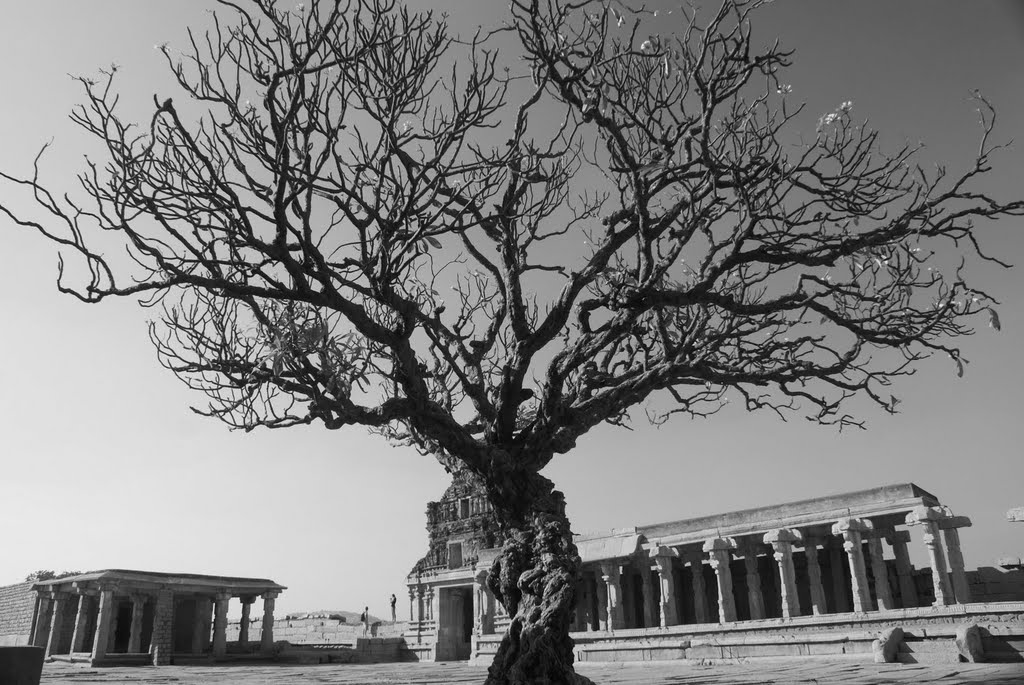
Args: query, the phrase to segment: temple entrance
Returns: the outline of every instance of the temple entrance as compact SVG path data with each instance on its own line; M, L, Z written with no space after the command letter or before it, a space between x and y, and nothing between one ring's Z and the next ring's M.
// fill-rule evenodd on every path
M438 615L437 661L468 660L471 652L471 638L473 627L473 600L472 589L469 585L449 588L439 588Z

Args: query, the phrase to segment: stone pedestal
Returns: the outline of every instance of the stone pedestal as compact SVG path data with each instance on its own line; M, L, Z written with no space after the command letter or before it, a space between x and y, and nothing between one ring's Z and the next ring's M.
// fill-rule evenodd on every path
M718 594L719 616L719 623L727 623L736 621L736 610L730 565L731 557L731 550L736 548L735 540L731 538L714 538L704 542L703 551L708 554L711 567L715 570Z
M927 549L931 566L935 601L934 606L944 606L954 602L947 574L946 560L939 534L938 522L946 516L945 512L936 507L926 507L922 506L916 508L906 516L906 525L919 526L923 529L922 537Z
M800 615L799 599L797 594L795 570L792 557L793 545L802 542L802 534L796 529L776 529L765 534L763 540L766 544L770 544L774 551L774 557L778 565L780 576L779 584L782 616L787 619Z
M833 525L832 534L843 536L844 542L843 547L847 554L851 577L852 594L855 612L866 612L872 609L870 593L867 581L866 568L863 552L862 539L862 533L873 530L869 521L852 518L845 518Z

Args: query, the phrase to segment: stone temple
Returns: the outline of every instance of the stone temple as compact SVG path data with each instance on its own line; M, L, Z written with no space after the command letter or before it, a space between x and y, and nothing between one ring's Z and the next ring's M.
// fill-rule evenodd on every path
M950 661L1024 661L1024 564L1019 556L1002 559L999 567L965 568L960 537L972 522L953 512L933 494L910 482L695 518L575 535L582 562L572 627L576 661L706 660L814 656L909 662ZM267 579L110 570L0 588L0 645L38 645L49 658L102 665L206 663L270 659L307 663L464 660L490 664L510 620L486 587L487 573L504 540L480 483L465 471L458 472L440 500L427 506L428 549L408 575L408 620L374 622L369 631L335 611L274 616L275 598L286 588ZM241 602L241 619L227 620L231 601ZM1009 511L1010 521L1024 521L1024 508Z
M640 660L871 652L873 641L895 621L910 625L947 624L947 633L972 616L981 622L996 617L1009 632L1024 633L1024 587L1018 578L964 569L960 532L971 525L970 518L956 515L935 496L912 482L734 512L574 536L583 563L573 624L577 660ZM428 551L408 575L409 623L403 651L416 660L474 660L488 664L510 620L486 587L487 571L503 540L481 487L469 473L460 472L440 501L427 505ZM920 570L911 563L911 545L919 545L929 564ZM1011 649L1018 642L995 639L991 647ZM806 634L806 640L787 638L794 629Z

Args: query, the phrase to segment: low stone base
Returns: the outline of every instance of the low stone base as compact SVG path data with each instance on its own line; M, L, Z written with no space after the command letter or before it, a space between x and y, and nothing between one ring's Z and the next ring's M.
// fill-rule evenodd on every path
M899 627L905 632L893 660L904 663L952 663L962 659L956 643L957 628L966 623L978 624L987 661L1024 661L1024 602L958 605L864 613L852 613L718 624L683 625L665 628L573 633L577 663L676 660L710 663L765 658L820 657L873 661L872 643L884 633ZM501 635L488 635L475 639L474 664L489 664L501 640Z

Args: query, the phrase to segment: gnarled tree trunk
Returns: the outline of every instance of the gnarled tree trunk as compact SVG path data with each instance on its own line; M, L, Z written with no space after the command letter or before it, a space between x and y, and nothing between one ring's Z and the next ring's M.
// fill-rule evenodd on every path
M500 488L492 487L491 498L506 529L506 539L500 555L492 564L487 581L490 589L507 610L512 620L488 672L487 685L554 685L585 683L591 682L573 671L573 642L569 635L570 621L575 604L576 581L580 561L565 514L564 495L553 488L551 481L535 473L517 473Z

